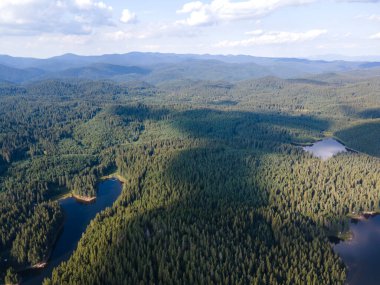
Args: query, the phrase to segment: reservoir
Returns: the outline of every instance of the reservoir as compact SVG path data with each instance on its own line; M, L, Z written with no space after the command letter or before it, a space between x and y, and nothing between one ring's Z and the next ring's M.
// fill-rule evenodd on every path
M343 241L333 246L335 251L342 259L348 268L348 276L347 280L349 285L378 285L380 281L380 272L379 268L380 252L380 215L359 221L351 221L350 229L353 235L353 239L349 241Z
M23 280L22 284L33 285L41 285L44 279L51 276L52 270L63 261L67 261L76 248L78 242L85 231L91 220L95 217L97 213L112 205L121 193L122 189L122 185L120 181L116 179L109 179L99 184L97 194L97 198L93 203L89 204L80 203L74 198L68 198L60 201L60 204L63 209L65 217L63 229L55 245L51 256L46 267L42 269L32 270L30 272L23 274Z
M326 160L341 152L347 152L347 151L346 147L337 141L331 138L328 138L321 141L315 143L311 146L309 146L303 147L304 150L323 160Z

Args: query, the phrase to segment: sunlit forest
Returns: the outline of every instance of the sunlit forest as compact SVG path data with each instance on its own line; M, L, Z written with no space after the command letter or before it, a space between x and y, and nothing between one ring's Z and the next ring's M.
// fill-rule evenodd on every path
M337 74L316 75L300 79L284 79L269 77L232 82L209 80L172 80L156 85L139 81L117 82L105 80L48 80L19 84L5 82L0 85L0 275L6 284L15 284L22 279L21 271L47 261L64 219L64 214L57 201L63 196L73 194L82 197L96 197L97 184L103 176L117 174L124 178L123 191L113 206L98 214L85 231L73 255L54 270L52 276L44 281L44 285L63 284L345 284L347 267L333 250L328 238L348 230L349 214L380 210L380 82L377 77ZM324 161L304 152L300 146L317 141L326 137L334 137L352 150Z

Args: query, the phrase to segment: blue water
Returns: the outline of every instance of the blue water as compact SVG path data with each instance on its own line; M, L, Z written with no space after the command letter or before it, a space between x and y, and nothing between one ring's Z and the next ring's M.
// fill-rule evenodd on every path
M334 244L334 249L339 255L348 267L348 284L353 285L379 285L380 283L380 216L375 216L359 222L352 222L350 226L350 230L353 234L353 239L350 241L341 242L335 245Z
M88 204L81 203L72 198L68 198L60 201L60 204L63 209L65 216L65 218L63 230L58 239L54 248L50 259L47 266L44 269L34 270L24 275L22 284L31 285L43 284L42 283L44 279L51 276L52 270L63 261L67 261L76 248L79 240L89 224L91 220L95 217L97 213L112 205L121 193L122 187L121 182L115 179L111 179L100 183L98 187L97 198L94 203Z
M343 145L337 141L331 138L329 138L321 141L317 142L311 146L304 147L303 149L306 151L323 160L326 160L341 152L347 152L347 150L344 145Z

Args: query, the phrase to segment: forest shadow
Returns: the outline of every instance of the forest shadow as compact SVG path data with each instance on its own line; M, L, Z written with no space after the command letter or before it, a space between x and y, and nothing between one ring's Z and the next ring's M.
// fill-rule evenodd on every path
M376 120L355 125L346 129L341 130L335 133L337 137L347 144L347 146L355 150L374 156L380 157L380 147L378 143L380 139L380 121Z
M291 144L298 143L312 142L317 138L323 137L323 132L331 127L329 121L309 116L294 116L269 112L263 113L236 111L224 111L205 109L183 111L176 116L173 126L194 139L203 139L205 144L182 151L172 160L167 170L168 176L180 181L196 191L175 201L177 205L201 204L203 208L211 211L217 208L216 205L233 205L237 208L261 209L267 207L274 209L279 205L271 205L269 192L266 174L261 167L264 159L274 154L296 155L303 156L303 150ZM325 228L298 212L298 218L308 220L308 224L324 232ZM341 217L336 217L337 223Z
M372 108L364 109L359 110L359 109L352 106L346 105L342 105L344 106L340 106L340 109L343 114L348 117L354 118L365 119L379 119L380 117L380 108Z
M174 193L154 193L155 196L164 196L167 201L157 206L158 212L164 208L195 209L201 209L207 211L216 211L226 207L258 209L269 205L269 195L264 189L258 169L262 157L274 153L285 152L283 153L301 152L302 150L289 144L296 142L309 142L321 135L323 131L329 128L329 122L309 116L293 116L275 113L258 113L238 111L222 111L210 109L197 109L175 113L170 120L173 127L185 135L190 141L188 148L183 149L170 159L169 164L165 169L163 178L168 185L179 185ZM170 114L167 109L151 110L147 107L141 106L136 109L132 107L117 107L115 112L123 114L134 115L140 119L152 119L157 120Z
M173 124L174 127L191 136L197 138L204 138L210 140L217 140L222 143L236 142L236 140L245 141L261 141L268 146L275 144L279 144L296 142L313 141L313 138L321 136L323 131L327 130L330 125L329 121L305 115L297 116L268 112L259 113L239 111L224 111L205 109L197 109L183 112L179 114Z
M369 109L359 112L359 116L364 119L379 119L380 117L380 108L371 108L373 109Z
M94 281L91 274L81 274L83 280L70 280L79 283L85 280L99 285L113 279L115 284L131 284L138 279L144 284L157 284L170 280L185 284L252 284L255 278L276 270L271 278L277 278L282 285L287 279L288 270L283 265L291 252L294 258L308 255L312 242L318 249L322 247L331 254L331 246L319 243L325 240L321 229L308 217L295 212L284 213L271 204L263 178L258 170L263 156L284 151L297 151L288 143L310 138L319 134L329 126L328 122L309 117L294 117L276 114L258 114L246 112L226 112L204 109L177 113L172 121L172 125L188 137L189 145L172 145L168 148L178 147L174 154L169 154L169 160L161 167L154 159L165 152L164 148L146 155L147 166L138 166L142 173L123 192L123 196L117 204L125 206L124 214L128 219L117 218L117 207L98 215L99 232L93 230L85 234L99 241L90 245L86 238L82 242L99 253L94 263L89 255L81 254L77 256L78 264L89 264L90 269L101 273ZM105 223L115 223L111 237L106 229ZM64 269L62 273L69 279L71 274ZM320 268L316 268L315 276L321 275ZM102 241L104 235L106 242Z

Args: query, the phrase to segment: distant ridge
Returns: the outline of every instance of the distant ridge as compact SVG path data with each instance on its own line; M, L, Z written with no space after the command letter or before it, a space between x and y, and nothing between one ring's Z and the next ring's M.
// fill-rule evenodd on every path
M243 55L208 55L161 53L152 53L133 52L124 54L109 54L93 56L83 56L72 54L66 54L45 59L14 57L0 54L0 81L6 81L20 83L52 78L63 78L106 79L118 81L142 81L154 84L177 80L207 80L216 81L220 80L231 81L238 81L269 76L273 76L285 79L307 77L320 74L347 72L359 70L369 70L380 67L379 62L310 60L301 58L278 58L258 57Z

